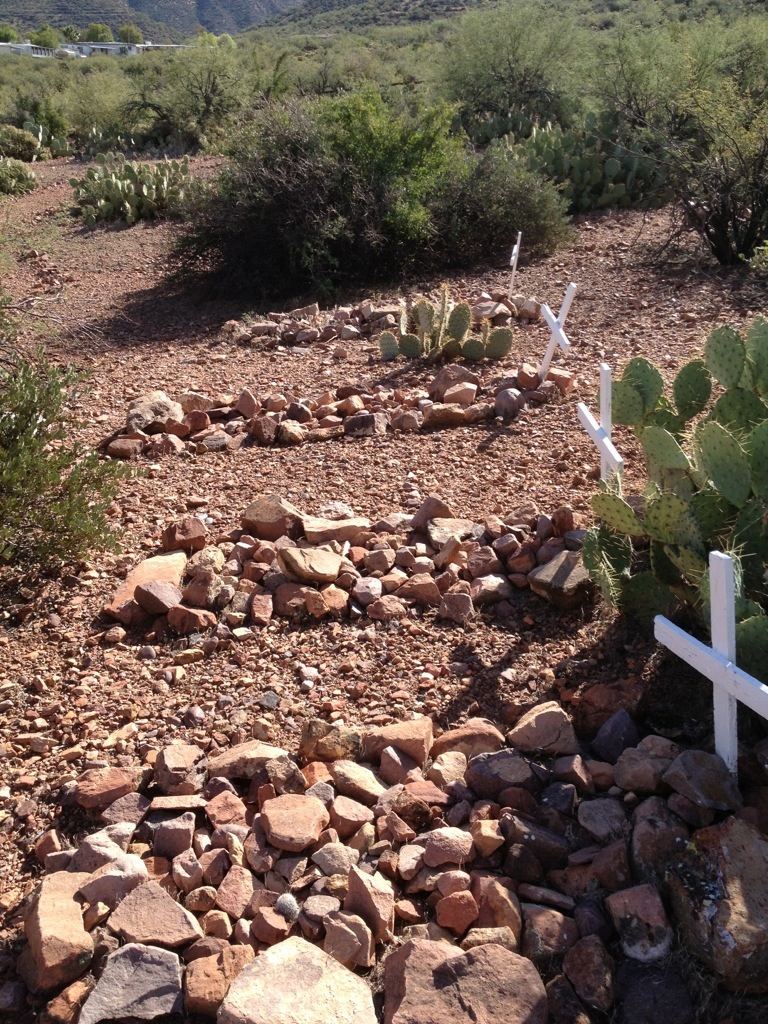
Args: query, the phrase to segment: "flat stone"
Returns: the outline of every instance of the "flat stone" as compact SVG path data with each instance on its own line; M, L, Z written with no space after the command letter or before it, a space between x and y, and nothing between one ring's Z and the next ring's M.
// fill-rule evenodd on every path
M299 755L303 761L332 761L340 759L357 760L361 745L361 732L346 726L335 726L321 719L309 719L303 724L299 748Z
M80 894L89 904L102 903L113 908L138 886L143 884L149 879L146 864L136 855L121 852L116 857L93 872L80 887Z
M306 515L302 519L302 523L307 540L313 544L324 544L333 541L342 543L353 540L357 534L364 530L370 529L370 520L362 517L358 517L335 520Z
M626 710L622 708L616 712L601 725L591 744L593 750L599 759L614 765L625 749L636 746L640 739L640 734L634 721Z
M466 783L479 797L494 799L506 788L513 786L535 791L538 787L537 777L526 760L514 750L501 750L494 753L485 753L476 755L470 759L465 775Z
M689 835L689 829L670 809L661 797L650 797L637 806L633 815L633 826L630 847L631 860L633 873L637 881L654 881L663 879L672 861L677 860L685 848Z
M430 521L435 518L453 518L453 510L436 494L430 494L424 499L414 515L409 528L414 532L423 532Z
M125 821L138 826L151 807L151 801L141 793L132 792L116 800L101 812L101 819L107 826Z
M276 495L267 494L260 497L251 503L244 512L241 521L243 529L249 534L261 540L275 541L284 535L295 538L301 535L304 515L300 510L284 499Z
M482 753L494 753L501 750L504 745L504 735L487 720L479 718L468 719L464 725L452 730L448 730L435 739L430 750L430 755L434 760L447 751L456 751L462 753L468 759Z
M296 853L300 852L319 840L320 834L330 821L329 813L321 801L312 796L293 794L285 794L267 802L262 810L261 821L268 842L278 849Z
M181 582L187 562L187 557L183 550L157 555L143 561L129 571L125 579L119 586L112 599L103 609L105 614L129 626L136 620L136 609L144 615L134 597L137 586L149 583L165 583L178 588Z
M172 744L160 750L155 762L155 782L165 795L189 795L202 791L206 779L207 761L204 751L194 744Z
M433 517L427 525L427 531L431 546L439 551L452 537L462 540L469 538L480 539L484 532L484 527L471 520L458 518ZM459 408L462 422L464 418L464 410Z
M533 708L524 714L506 737L510 745L525 752L539 751L549 754L576 754L579 750L578 742L571 722L567 714L556 701L550 701Z
M218 1014L218 1024L314 1024L377 1024L370 989L366 981L358 977L318 947L298 937L291 937L262 953L244 968L231 985Z
M227 913L234 920L244 916L254 893L263 886L248 869L235 863L229 870L218 888L216 896L216 906Z
M614 1001L614 962L601 939L596 934L579 939L566 953L563 962L564 971L577 994L589 1007L606 1013L610 1011Z
M562 955L574 945L579 938L579 931L575 921L553 908L535 904L523 903L522 908L524 922L522 952L527 957L533 960L543 958Z
M152 580L137 584L134 593L134 599L141 609L150 615L163 615L182 600L182 592L179 587L167 582Z
M686 945L717 977L728 990L759 994L768 993L768 842L740 818L730 817L724 823L695 831L687 849L670 865L669 888L675 921L685 940Z
M392 940L394 933L395 913L394 909L395 897L391 883L381 873L368 874L353 866L349 873L347 894L344 900L344 911L361 917L370 928L376 942L387 942Z
M363 919L356 915L337 911L329 913L323 920L325 935L323 946L324 951L340 963L349 968L359 967L368 968L375 964L375 946L372 933Z
M248 945L226 946L215 955L197 958L187 965L184 977L184 995L185 1009L188 1014L199 1014L211 1017L215 1016L228 991L233 980L240 974L244 967L254 959L254 950Z
M741 808L742 802L738 787L722 759L717 754L710 754L700 750L687 750L680 754L673 762L663 776L663 782L696 805L717 810L737 810Z
M334 786L340 794L370 806L374 805L387 789L371 770L351 760L340 759L331 763L329 767Z
M546 563L537 567L528 573L528 582L532 591L558 608L568 610L578 607L590 600L594 591L594 585L582 561L581 553L567 550L558 553Z
M342 557L334 552L318 548L281 548L277 554L277 561L281 571L289 578L300 582L319 583L333 583L337 578L341 570Z
M203 932L194 915L174 900L162 886L155 882L150 881L134 889L119 905L111 915L108 922L110 930L128 942L159 946L171 949L186 945L203 936Z
M34 992L61 987L75 980L89 967L93 954L93 940L83 925L81 904L74 898L88 875L76 872L57 872L43 878L25 915L25 934L29 944L19 964L19 972L29 988Z
M623 803L615 799L607 797L582 802L579 806L578 813L579 824L599 843L604 843L622 837L627 830L628 826L625 807Z
M461 865L473 858L474 846L472 834L459 828L447 826L430 831L425 835L424 852L424 863L430 867L436 867L444 864Z
M74 794L76 802L82 807L89 809L103 810L119 798L135 791L138 786L138 773L134 770L112 767L88 769L79 778L76 784Z
M195 825L195 814L189 811L162 823L154 830L153 851L156 856L172 860L191 848Z
M368 823L374 821L374 814L370 807L348 797L338 796L331 803L329 809L330 823L337 832L341 838L347 838L353 835L362 827Z
M209 759L208 770L208 778L214 778L221 777L231 779L250 779L271 760L277 757L288 756L286 751L258 740L251 740L233 747L220 753Z
M363 760L379 760L384 749L391 746L401 751L422 767L426 762L433 742L433 730L432 721L429 717L423 716L408 721L400 722L387 726L365 730L362 737L361 756Z
M530 961L499 945L484 944L462 954L456 947L441 941L409 940L385 960L385 992L384 1024L483 1024L547 1024L547 1002L545 989L537 970Z
M103 972L80 1013L78 1024L97 1024L101 1021L151 1020L168 1015L180 1014L183 1010L182 969L178 956L171 951L137 943L129 943L109 955Z

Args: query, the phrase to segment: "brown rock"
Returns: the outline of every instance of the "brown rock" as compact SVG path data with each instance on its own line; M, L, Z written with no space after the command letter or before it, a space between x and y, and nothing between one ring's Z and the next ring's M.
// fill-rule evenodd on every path
M359 915L370 928L376 942L389 942L393 939L395 915L394 909L395 897L391 883L379 872L369 875L354 866L349 873L347 894L343 904L345 912Z
M291 932L292 924L281 914L271 906L264 906L256 908L251 925L251 932L256 940L271 946L284 941Z
M361 756L363 760L378 760L386 747L394 747L412 758L420 767L425 764L429 755L433 740L432 720L428 717L422 716L412 720L378 728L365 730L363 734Z
M267 494L260 497L250 504L244 513L242 519L243 529L253 536L263 540L275 541L284 535L294 538L301 537L303 513L289 502L276 495Z
M150 615L165 615L172 607L181 602L182 598L182 593L178 586L165 582L153 580L137 584L134 591L134 599L141 609Z
M615 964L602 941L596 934L579 939L566 953L563 962L563 969L577 994L588 1006L606 1013L610 1011L614 1001L613 981Z
M334 799L329 809L330 823L337 832L341 838L347 838L353 835L365 824L374 820L373 811L365 805L348 797L340 796Z
M675 920L688 948L716 975L729 990L760 994L768 992L768 842L742 820L732 816L722 824L702 829L694 833L690 848L680 856L681 866L671 865L669 888Z
M180 636L185 636L195 633L203 632L214 627L217 623L215 612L194 608L189 608L179 603L169 610L167 618L169 627Z
M498 945L486 943L462 955L457 948L445 942L409 940L385 961L385 993L384 1024L465 1024L469 1020L477 1024L547 1024L547 1000L543 984L534 966L526 959Z
M137 586L152 582L165 583L178 587L183 576L187 560L184 552L173 552L146 559L130 570L124 581L118 588L112 599L103 609L103 613L129 626L135 619L136 612L144 615L135 600L135 591Z
M219 887L216 896L216 906L227 913L234 920L244 916L255 891L262 888L262 885L248 869L236 864L230 868Z
M686 797L696 805L721 810L737 810L743 805L738 787L722 759L717 755L694 749L685 751L677 757L663 776L663 781L678 793Z
M479 910L476 902L470 891L465 890L452 893L438 901L435 907L436 919L439 925L451 931L457 935L462 935L479 918Z
M203 932L193 914L180 905L158 883L149 881L133 890L119 905L109 918L108 924L111 931L127 941L159 946L171 949L186 945L203 936Z
M320 761L325 762L340 759L356 760L360 754L361 740L361 732L345 726L335 726L320 719L308 719L303 725L299 748L299 755L303 761Z
M472 834L456 827L442 827L429 832L425 838L424 863L431 868L446 864L462 865L467 861L472 859L474 848Z
M591 1024L591 1020L582 1005L565 976L561 974L554 977L546 986L549 1014L549 1024Z
M556 607L567 610L577 607L590 600L594 590L594 586L582 561L581 552L561 551L543 565L539 566L528 573L528 582L533 592L547 600Z
M179 522L171 525L163 531L161 542L164 552L175 552L180 551L191 552L198 551L205 547L207 535L205 527L201 520L195 517L187 517Z
M433 759L448 751L457 751L462 753L469 759L479 754L499 752L504 745L504 736L498 729L485 719L475 718L467 721L464 725L452 730L448 730L435 739L430 750L430 754Z
M89 876L76 872L57 872L43 878L25 915L25 934L29 944L18 963L18 972L32 992L49 990L72 982L87 969L93 956L93 940L84 928L80 903L76 901L75 895Z
M75 792L75 800L82 807L89 809L104 809L118 799L137 789L139 779L136 771L114 767L90 769L82 774L76 783Z
M235 823L246 824L246 807L242 800L228 790L224 790L208 801L205 809L206 814L214 828L218 828L224 825Z
M82 1007L95 985L95 978L88 976L74 982L65 989L47 1005L41 1019L41 1024L76 1024Z
M664 957L670 950L674 936L657 889L648 883L612 894L606 898L605 905L618 932L624 953L629 957L642 963L651 963Z
M235 746L218 754L209 760L208 769L209 778L222 777L232 779L250 779L271 760L277 757L287 756L286 751L258 740L252 740Z
M374 805L387 788L379 781L371 770L351 760L340 759L331 763L329 768L334 785L340 794L361 802L370 806Z
M357 915L336 911L324 917L325 938L323 946L324 951L349 968L357 966L365 968L373 966L375 962L375 946L372 933L363 919Z
M522 909L524 924L522 950L523 954L531 959L535 959L543 957L561 955L573 946L579 938L578 928L574 920L551 908L534 904L522 903Z
M220 953L193 960L187 967L184 977L184 991L185 1009L187 1013L213 1017L226 996L232 982L255 956L253 949L249 945L226 946Z
M207 761L203 750L192 744L171 744L158 752L155 764L155 782L163 793L169 795L190 795L200 792L204 785L207 766Z
M317 841L322 831L330 822L329 813L320 800L312 796L293 794L285 794L267 802L261 812L261 822L268 842L280 850L297 853L302 851Z
M548 754L578 754L579 747L571 722L566 713L556 701L550 701L533 708L524 714L507 736L510 745L525 752L541 751Z

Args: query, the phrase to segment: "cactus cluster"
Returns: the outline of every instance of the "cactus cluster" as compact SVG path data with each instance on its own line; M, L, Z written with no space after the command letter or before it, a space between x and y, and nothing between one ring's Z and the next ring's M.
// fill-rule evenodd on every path
M402 310L398 334L385 330L379 337L381 359L391 360L400 355L410 359L429 358L434 360L462 357L470 361L478 361L484 358L501 360L511 351L513 336L509 328L492 328L488 321L482 322L480 339L471 336L472 310L466 302L452 303L448 286L443 283L437 307L422 297L412 304L410 311Z
M671 399L665 393L659 370L643 358L632 359L612 388L614 422L632 426L644 450L648 480L641 510L621 498L620 483L602 487L591 503L601 524L589 531L584 563L608 599L626 604L630 590L643 590L647 616L682 601L700 612L708 624L708 551L721 549L733 557L737 565L739 622L737 630L739 664L768 676L768 663L761 667L755 651L768 649L768 446L768 319L758 317L744 335L729 327L720 327L707 337L703 359L695 359L681 368L673 382ZM642 552L626 558L626 544L641 536L648 538L649 570L632 575ZM713 380L724 392L712 403Z
M49 153L54 157L71 155L72 151L66 137L53 137L45 126L29 121L24 123L24 129L36 139L38 156Z
M36 174L22 162L18 160L0 157L0 195L20 195L34 189L37 185Z
M150 219L169 213L183 198L185 180L188 174L188 161L165 160L155 165L129 162L120 155L100 155L97 159L97 166L90 168L83 179L73 178L69 181L75 191L75 197L83 212L85 223L90 226L101 220L123 220L130 225L141 219Z
M543 127L534 128L530 136L513 144L513 152L535 172L551 179L559 186L573 213L609 207L637 206L659 198L662 191L664 171L659 162L610 140L617 135L614 127L601 121L593 114L588 114L580 128L565 130L549 123Z

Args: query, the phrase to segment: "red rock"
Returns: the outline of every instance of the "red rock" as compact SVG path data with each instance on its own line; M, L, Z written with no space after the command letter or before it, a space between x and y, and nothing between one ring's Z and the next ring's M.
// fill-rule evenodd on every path
M181 906L156 882L149 881L133 889L110 915L108 923L109 929L127 942L162 946L171 949L188 944L203 936L203 932L193 914Z
M657 889L649 883L614 893L606 898L605 905L618 932L624 953L631 958L642 963L651 963L664 957L670 950L674 936Z
M327 915L322 921L326 932L323 947L324 951L349 968L357 966L365 968L373 966L375 962L375 946L372 933L363 919L356 915L336 911Z
M34 992L56 988L74 981L89 967L93 956L93 940L83 926L81 906L74 897L88 877L85 873L62 871L46 876L39 885L25 914L25 934L29 944L19 959L17 969L27 986Z
M229 779L250 779L272 759L287 755L286 751L258 740L252 740L235 746L209 759L208 772L209 778L223 777Z
M234 920L244 916L253 896L254 892L262 888L262 885L248 869L236 864L230 868L218 889L216 896L216 906L227 913Z
M224 790L208 801L205 809L206 814L215 829L222 825L233 823L246 823L246 806L240 798L228 791Z
M256 940L271 946L283 941L288 937L293 926L286 918L272 907L267 906L256 909L251 924L251 932Z
M550 701L533 708L524 714L507 736L510 745L526 752L540 751L550 754L574 754L578 752L579 746L570 719L557 702Z
M250 504L242 516L242 526L246 532L259 539L275 541L284 536L295 538L301 536L303 513L289 502L276 495L267 494L262 496Z
M253 949L248 945L227 946L217 954L194 959L187 967L184 977L184 991L185 1009L188 1014L198 1014L211 1017L215 1016L229 989L231 983L255 956Z
M384 1024L465 1024L469 1020L479 1024L547 1024L547 1002L545 989L537 971L531 962L499 945L485 944L463 954L455 947L443 941L408 941L385 961L385 991Z
M198 551L205 547L207 534L205 527L201 520L195 517L187 517L179 522L171 525L165 529L162 535L162 542L163 551L167 552L186 551L191 552Z
M359 802L343 796L337 796L329 808L330 823L336 830L341 838L347 838L353 835L365 824L374 820L374 814L370 808Z
M90 769L81 775L76 784L75 791L75 800L82 807L89 809L104 809L118 799L137 790L139 780L137 771L112 767L102 768Z
M179 603L168 611L168 626L179 635L186 635L207 630L216 626L218 620L214 612L201 609L189 608Z
M261 814L261 822L268 842L280 850L298 853L318 840L321 832L330 822L330 817L326 808L316 797L296 794L286 794L269 801L264 807Z
M145 583L138 583L134 592L134 599L141 609L150 615L165 615L171 608L182 600L182 593L178 586L166 582L151 580Z
M359 915L370 928L376 942L387 942L392 940L394 932L394 910L395 900L393 888L390 882L378 872L372 875L367 874L354 866L349 873L347 894L344 901L344 912Z
M401 751L411 758L421 767L425 764L430 753L433 739L432 721L429 717L423 716L412 720L378 728L365 730L362 737L361 758L366 761L380 759L384 748L391 746Z
M442 827L427 833L425 838L424 863L431 868L446 864L462 865L472 859L474 846L471 834L458 828L450 827Z
M104 613L128 626L134 621L136 611L144 615L135 600L135 591L137 586L152 582L165 583L178 587L183 576L186 565L186 556L182 551L152 557L143 561L131 569L111 600L103 609Z
M574 920L551 908L523 902L522 907L524 923L522 950L523 954L531 959L561 955L573 946L579 937L579 931Z
M465 890L452 893L439 900L435 906L436 920L440 926L448 929L457 935L462 935L479 918L479 909L470 891Z
M579 997L589 1006L606 1013L610 1011L614 1001L613 979L614 975L614 963L601 939L596 934L579 939L566 953L563 962L564 971Z

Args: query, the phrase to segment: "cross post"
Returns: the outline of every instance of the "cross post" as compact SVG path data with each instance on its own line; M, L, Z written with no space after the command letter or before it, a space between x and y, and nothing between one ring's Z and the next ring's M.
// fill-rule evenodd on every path
M599 450L601 462L601 480L608 483L614 475L621 477L625 463L612 442L612 415L611 370L609 365L603 361L600 365L600 423L596 421L588 406L582 402L578 403L577 410L580 422Z
M520 251L522 232L518 232L517 241L512 250L510 265L512 269L508 293L508 297L512 299L518 260Z
M656 616L654 630L656 639L703 675L712 681L715 722L715 749L735 777L738 765L737 701L744 703L762 717L768 720L768 687L736 666L734 565L731 558L720 552L711 552L709 557L712 648L690 636L663 616Z
M550 340L538 372L538 378L540 382L545 381L555 350L559 346L565 354L570 346L570 342L563 328L564 323L577 290L577 285L572 282L567 289L557 318L555 318L549 306L545 303L541 305L541 313L550 330Z

